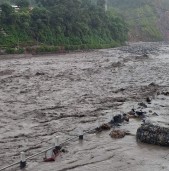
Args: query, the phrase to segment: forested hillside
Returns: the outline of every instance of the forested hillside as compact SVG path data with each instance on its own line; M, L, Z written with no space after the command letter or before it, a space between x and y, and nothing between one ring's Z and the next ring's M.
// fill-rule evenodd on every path
M94 4L94 1L88 0L42 0L11 0L5 1L1 0L0 10L0 44L1 48L6 48L9 53L18 50L23 51L23 48L32 46L33 47L38 47L42 51L48 51L83 49L97 48L108 47L112 47L120 44L127 40L127 26L123 19L114 13L105 10L104 5L104 1L100 0ZM28 52L31 49L27 48Z
M138 40L147 41L169 40L169 31L168 33L169 25L169 16L168 12L169 6L169 0L108 0L108 3L110 8L109 9L113 8L126 19L127 24L128 22L129 30L129 40L138 41Z
M169 0L47 0L0 0L0 49L7 49L7 53L20 53L24 51L29 52L36 49L36 51L60 51L82 49L104 48L113 47L122 44L127 40L132 41L154 41L169 40ZM106 6L107 1L108 11Z

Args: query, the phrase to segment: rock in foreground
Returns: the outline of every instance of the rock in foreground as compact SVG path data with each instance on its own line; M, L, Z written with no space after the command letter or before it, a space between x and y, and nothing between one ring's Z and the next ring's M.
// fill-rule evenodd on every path
M142 126L138 128L136 136L137 140L138 140L144 143L159 145L164 146L169 146L169 128L168 128L157 126L150 124L146 124L142 125Z

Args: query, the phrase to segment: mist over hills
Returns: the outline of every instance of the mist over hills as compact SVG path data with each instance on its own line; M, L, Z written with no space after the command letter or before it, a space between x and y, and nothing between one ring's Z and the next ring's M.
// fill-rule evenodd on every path
M138 40L145 41L154 41L165 40L169 40L169 10L168 12L169 6L169 0L108 0L108 6L111 6L118 13L122 15L125 19L129 26L129 40L132 41L140 41Z

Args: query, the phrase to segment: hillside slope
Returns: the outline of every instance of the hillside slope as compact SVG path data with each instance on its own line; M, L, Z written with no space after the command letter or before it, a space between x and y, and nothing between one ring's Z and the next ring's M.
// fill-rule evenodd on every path
M34 47L38 47L35 51L38 52L50 52L87 49L103 48L114 47L123 44L127 39L128 33L128 29L126 24L121 16L115 15L111 13L105 12L104 5L104 1L99 3L94 4L89 0L47 0L35 0L36 4L32 5L33 0L8 0L8 3L2 3L0 6L0 48L5 48L7 53L18 53L18 48L20 53L24 52L28 53L34 51L34 48ZM33 49L28 48L33 46Z
M116 0L108 0L109 7L114 9L119 13L124 16L129 26L129 40L132 41L154 41L165 40L169 40L169 10L168 12L169 5L169 1L167 0Z

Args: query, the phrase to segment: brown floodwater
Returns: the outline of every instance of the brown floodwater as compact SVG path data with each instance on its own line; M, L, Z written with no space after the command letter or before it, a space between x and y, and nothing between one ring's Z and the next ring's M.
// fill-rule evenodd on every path
M85 130L96 128L98 122L103 123L108 122L112 116L123 112L128 113L134 106L137 110L139 102L145 102L146 97L150 97L153 99L151 104L147 104L149 107L142 110L147 112L147 119L156 124L168 126L169 122L169 96L162 95L162 91L169 91L169 45L162 43L136 43L121 48L98 50L90 52L81 52L64 54L31 56L1 56L0 61L0 168L17 161L20 160L20 152L25 151L26 158L49 147L53 144L53 140L55 136L60 136L60 142L77 135L79 127ZM124 123L118 128L130 131L132 135L128 135L121 139L112 139L109 135L110 131L105 131L98 134L86 134L82 143L77 140L66 143L64 147L68 153L63 153L52 163L43 163L44 153L27 161L27 167L24 171L64 171L68 170L77 171L146 171L157 171L161 170L168 171L169 150L167 147L163 147L139 143L136 140L135 136L137 129L143 122L139 119L130 119L129 123ZM6 170L14 171L20 170L18 166ZM153 114L155 111L159 116Z

